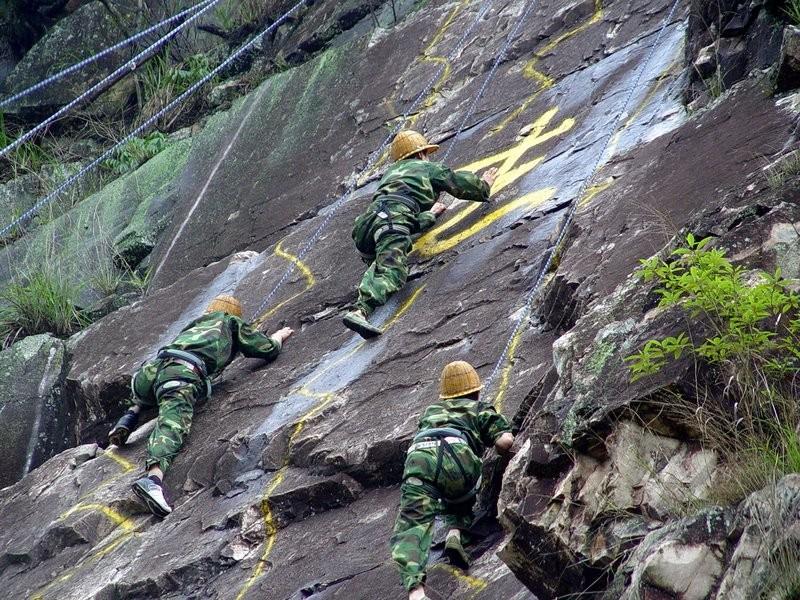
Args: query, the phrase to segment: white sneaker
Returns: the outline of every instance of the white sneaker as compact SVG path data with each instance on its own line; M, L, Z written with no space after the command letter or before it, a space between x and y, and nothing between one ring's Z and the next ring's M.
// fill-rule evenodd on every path
M166 499L161 485L156 477L142 477L134 482L132 486L133 491L145 504L150 511L155 515L162 518L171 513L172 509Z

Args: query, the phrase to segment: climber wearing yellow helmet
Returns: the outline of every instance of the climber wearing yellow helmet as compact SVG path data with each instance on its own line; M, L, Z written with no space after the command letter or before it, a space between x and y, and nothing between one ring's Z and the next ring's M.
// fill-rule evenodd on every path
M508 421L491 406L480 401L481 380L475 370L468 362L456 361L445 366L441 376L440 399L428 407L420 419L417 433L408 451L401 488L401 504L391 541L392 557L397 566L410 600L422 600L426 598L424 587L425 572L432 536L434 520L437 515L443 515L448 531L445 544L445 555L451 563L465 569L469 567L469 557L463 546L462 533L472 525L474 500L479 487L484 448L493 446L500 453L507 453L515 442Z
M283 344L294 332L287 326L268 336L242 320L242 305L235 297L220 294L211 302L204 315L190 323L171 343L160 350L156 358L143 364L132 378L133 405L117 423L109 434L109 442L122 447L136 426L141 408L158 407L158 419L154 430L148 440L145 463L147 474L133 483L133 490L155 515L164 517L172 510L163 492L162 483L164 474L179 451L190 429L195 402L211 394L211 378L221 373L239 352L248 357L272 360L280 353Z
M395 163L384 175L368 209L356 219L352 234L356 247L369 267L359 284L356 310L347 313L343 319L344 325L367 339L381 334L381 330L369 323L369 316L405 284L408 273L407 258L412 246L412 236L433 226L437 219L447 208L437 198L444 191L458 198L480 202L489 202L490 189L496 179L497 169L489 169L481 178L468 171L453 171L442 163L431 162L428 157L440 147L428 142L424 136L408 129L397 134L391 146L390 154Z

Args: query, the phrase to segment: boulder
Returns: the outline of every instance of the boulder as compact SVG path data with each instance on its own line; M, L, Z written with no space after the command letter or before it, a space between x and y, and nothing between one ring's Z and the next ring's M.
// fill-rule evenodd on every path
M780 92L791 90L800 86L800 28L792 26L788 26L784 29L783 42L781 48L776 80L776 90Z
M112 45L127 36L126 26L118 20L119 11L116 15L100 0L93 0L59 21L29 50L6 79L6 87L9 94L17 93L55 73ZM107 56L74 74L30 95L7 107L6 112L17 113L47 112L68 103L85 90L123 64L130 56L129 52L121 50ZM114 86L93 105L92 110L104 113L116 112L126 104L133 90L133 81L129 77ZM135 28L135 23L131 22L130 26Z
M44 334L25 338L0 353L0 449L3 459L0 463L0 487L11 485L33 469L74 442L70 419L72 411L62 398L61 389L65 377L67 357L64 342Z

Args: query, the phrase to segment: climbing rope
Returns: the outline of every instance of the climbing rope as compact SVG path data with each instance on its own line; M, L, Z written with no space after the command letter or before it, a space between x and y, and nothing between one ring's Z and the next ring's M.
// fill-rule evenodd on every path
M4 237L14 228L27 221L81 178L96 168L123 146L153 125L164 115L171 111L212 79L235 60L254 45L265 35L272 32L286 21L302 6L309 0L301 0L263 31L242 46L206 75L195 83L184 92L101 155L63 182L49 194L38 201L34 206L0 230L0 240Z
M610 143L616 133L623 118L626 114L634 93L639 86L642 78L653 57L654 53L675 13L680 0L674 0L673 4L649 50L648 55L639 70L633 84L628 91L622 110L617 114L610 132L606 136L601 150L598 154L590 174L584 180L578 192L571 202L567 215L555 242L548 251L547 257L537 276L533 286L524 297L523 308L499 358L485 383L487 397L493 383L508 355L512 345L524 326L541 285L564 241L577 211L579 201L583 197L592 181L602 161Z
M52 123L95 94L104 92L109 87L115 83L123 76L134 71L156 53L182 30L194 22L222 0L210 0L207 4L176 27L135 56L123 66L117 69L32 129L0 150L0 159L36 135Z
M492 2L483 2L474 20L464 33L457 43L455 49L439 67L434 75L401 116L399 121L379 147L369 158L366 164L353 179L344 192L329 208L326 217L297 254L298 261L302 261L305 256L315 244L340 208L350 200L360 180L378 161L395 136L400 131L407 120L433 88L447 67L447 63L459 55L467 45L469 37L489 9ZM290 277L296 267L293 261L278 282L264 299L253 315L259 317L270 303L275 295Z
M169 26L214 0L203 0L203 1L153 25L114 45L103 50L96 54L70 66L55 74L48 77L42 81L0 101L0 109L44 88L59 80L76 72L115 52L135 44L140 40L162 27Z
M457 130L452 142L443 155L442 162L446 162L458 139L466 126L467 122L477 108L478 103L487 89L495 74L499 66L504 59L513 42L519 30L527 18L532 9L536 4L535 0L531 2L526 2L525 9L510 33L504 45L498 54L489 72L477 94L473 97L473 101L465 114Z

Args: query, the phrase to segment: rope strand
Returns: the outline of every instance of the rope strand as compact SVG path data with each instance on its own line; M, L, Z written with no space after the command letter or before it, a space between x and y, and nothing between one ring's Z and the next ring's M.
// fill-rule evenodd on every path
M186 16L198 10L213 0L205 0L155 24L148 28L114 45L103 50L96 54L70 66L36 84L0 101L0 109L44 88L61 79L78 71L110 54L136 43L151 33L165 26L171 25Z
M0 158L4 157L40 132L52 123L94 95L102 93L124 76L134 71L157 52L183 29L198 19L222 0L209 0L209 3L165 35L160 38L125 64L85 91L76 98L17 139L0 150Z
M436 71L434 75L413 101L400 118L400 120L376 151L371 155L366 164L353 179L344 193L331 205L325 218L296 256L301 261L314 245L339 209L350 200L361 177L375 165L396 134L400 131L412 112L416 110L420 104L439 79L446 68L446 61ZM454 51L448 57L448 62L460 54L466 46L469 37L485 14L488 12L491 2L485 2L481 7L475 19L459 40ZM274 297L295 270L294 262L292 262L278 282L264 299L254 314L255 320L263 313Z
M662 37L673 17L680 0L675 0L649 50L646 58L639 70L633 84L628 91L623 107L616 116L611 130L605 137L602 149L598 154L589 176L585 178L578 192L572 201L562 228L555 242L548 251L547 257L539 272L532 288L525 295L522 310L499 358L485 383L486 395L491 389L494 381L506 359L514 340L521 330L531 311L533 302L547 273L551 267L554 259L564 241L575 216L579 201L583 196L593 180L611 141L627 111L634 94L640 83L646 69L649 65Z
M49 194L38 201L34 206L0 230L0 239L6 236L9 231L33 217L45 206L51 202L81 178L96 168L119 149L157 122L163 115L168 113L206 84L241 55L255 44L265 35L273 31L282 24L308 0L301 0L267 28L238 49L214 69L190 87L184 92L117 143L65 181Z

